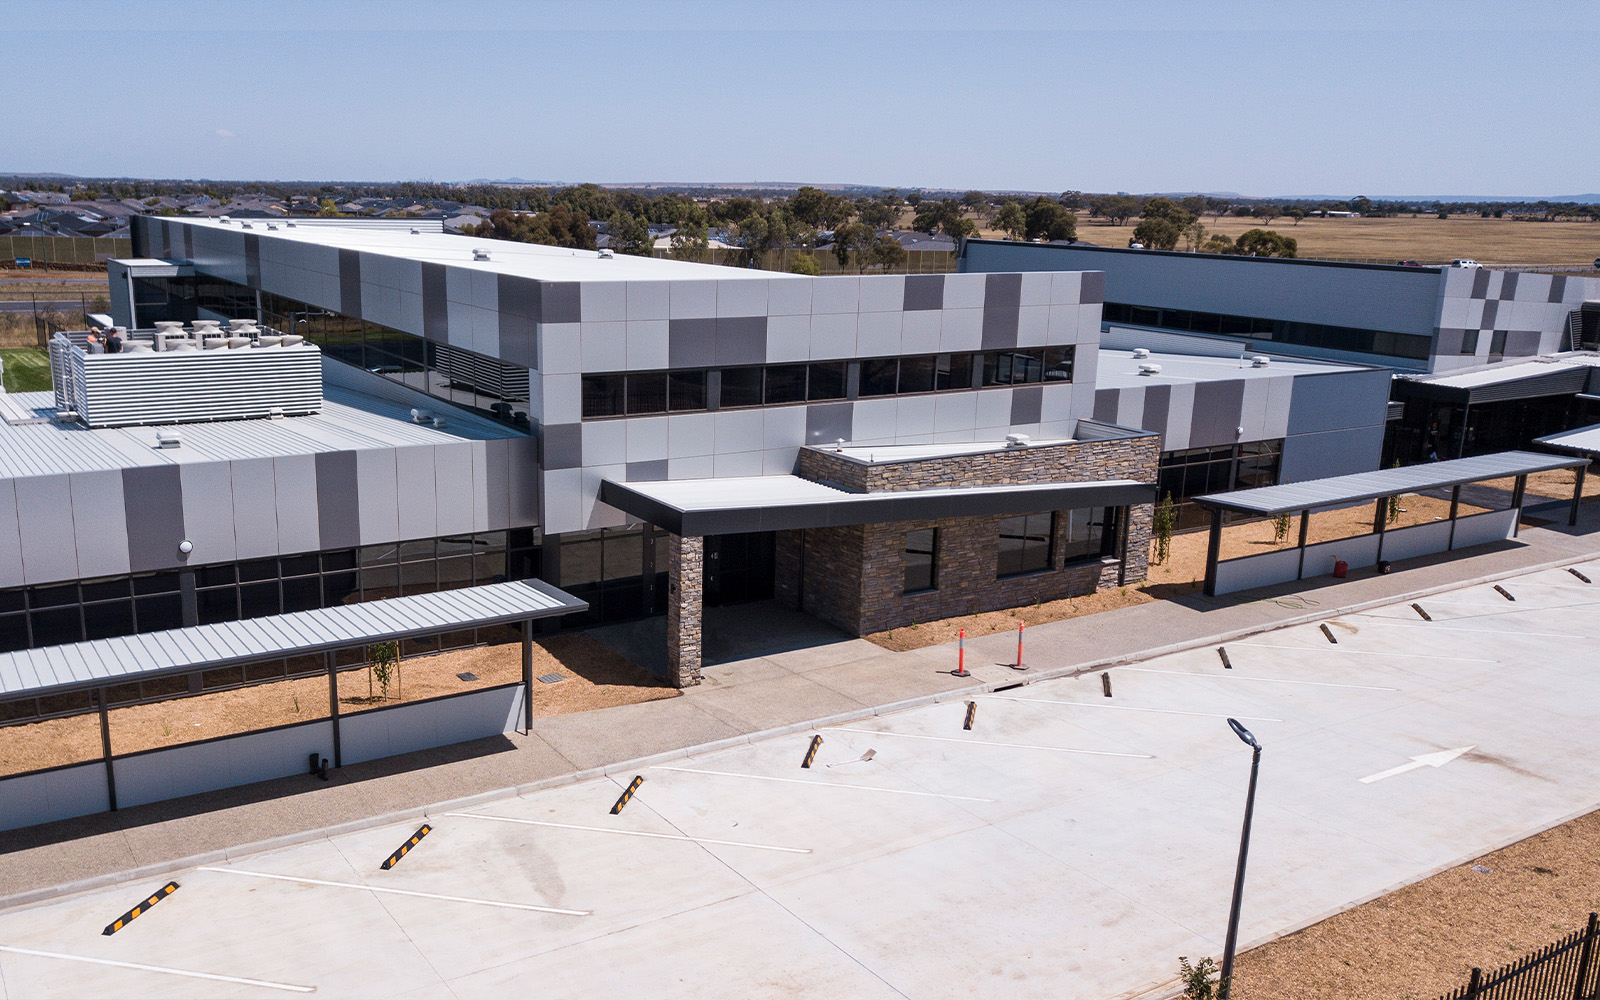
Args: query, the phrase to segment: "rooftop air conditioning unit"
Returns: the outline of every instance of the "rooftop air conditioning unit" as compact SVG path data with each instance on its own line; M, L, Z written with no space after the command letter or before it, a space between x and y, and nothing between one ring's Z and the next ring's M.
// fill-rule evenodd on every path
M605 248L598 250L598 259L610 259L614 258L614 252L610 248Z
M253 227L251 223L247 221L241 221L241 227L245 229L252 229Z
M1005 447L1010 448L1025 448L1029 447L1030 441L1030 436L1026 434L1014 433L1006 436L1005 443Z
M491 259L488 250L482 249L473 249L473 261L488 261Z
M1138 374L1142 376L1153 376L1159 374L1163 368L1160 364L1150 363L1138 365Z
M1271 359L1266 356L1259 356L1252 356L1252 366L1258 368L1269 367Z
M1150 355L1150 351L1146 348L1138 348L1133 350L1133 357L1136 359L1147 359Z
M224 215L219 217L218 221L223 224L227 224L231 221L230 216Z
M432 421L433 417L430 411L414 408L410 410L411 422L418 424L426 424Z
M181 447L181 436L179 431L175 429L164 429L156 431L157 448L165 449Z

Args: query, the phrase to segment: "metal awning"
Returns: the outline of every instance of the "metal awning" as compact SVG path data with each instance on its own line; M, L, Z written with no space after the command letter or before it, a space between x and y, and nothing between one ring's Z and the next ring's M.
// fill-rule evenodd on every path
M1196 497L1195 502L1208 509L1259 515L1273 515L1356 503L1378 498L1481 481L1587 465L1587 460L1523 451L1510 451L1479 456L1328 478Z
M1539 444L1552 449L1571 452L1591 458L1600 456L1600 424L1588 426L1545 436L1534 440L1534 444Z
M38 648L0 654L0 700L66 692L296 655L310 654L413 636L551 617L588 609L587 603L543 582L529 579L285 614Z
M1426 399L1467 405L1579 393L1585 391L1594 365L1556 361L1530 362L1494 365L1463 373L1395 379L1394 394L1402 398Z
M1001 516L1076 508L1121 506L1151 503L1155 501L1156 484L1122 480L866 492L851 492L792 475L628 483L602 480L599 498L602 502L678 535L692 537L721 534L979 516Z

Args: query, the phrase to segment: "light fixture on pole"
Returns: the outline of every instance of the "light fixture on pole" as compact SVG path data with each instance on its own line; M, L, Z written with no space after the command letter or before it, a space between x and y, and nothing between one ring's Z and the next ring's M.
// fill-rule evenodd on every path
M1220 1000L1228 1000L1232 978L1243 890L1261 751L1261 746L1254 735L1234 718L1228 718L1228 724L1241 741L1253 749L1252 762L1231 907L1225 942L1218 996Z

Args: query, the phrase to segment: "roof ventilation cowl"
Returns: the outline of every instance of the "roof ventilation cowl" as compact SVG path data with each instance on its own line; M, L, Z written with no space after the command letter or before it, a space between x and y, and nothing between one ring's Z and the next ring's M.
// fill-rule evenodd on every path
M410 415L412 422L420 425L432 423L433 415L429 410L414 408L410 410Z
M1142 376L1153 376L1159 374L1163 368L1160 364L1150 363L1147 363L1138 365L1138 374Z
M1150 357L1150 351L1146 348L1135 348L1132 353L1133 358L1138 359L1146 359Z
M163 449L182 447L181 433L175 429L161 429L156 432L157 447Z
M479 248L475 248L472 252L472 257L474 261L489 261L491 258L488 250Z
M1029 435L1018 433L1007 434L1005 441L1005 447L1009 449L1017 449L1029 447L1031 440Z
M603 248L598 251L598 259L614 259L614 252L608 248Z
M1251 358L1253 367L1262 368L1269 366L1271 361L1269 356L1258 355Z

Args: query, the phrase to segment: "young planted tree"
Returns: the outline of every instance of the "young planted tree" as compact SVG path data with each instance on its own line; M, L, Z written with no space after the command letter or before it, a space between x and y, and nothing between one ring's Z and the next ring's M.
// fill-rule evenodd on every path
M1197 963L1191 965L1186 957L1180 956L1180 981L1184 989L1183 995L1184 1000L1216 1000L1221 994L1222 985L1220 978L1214 981L1212 977L1218 974L1218 968L1211 958L1203 958Z
M1156 545L1156 564L1164 563L1169 557L1171 540L1176 524L1176 512L1170 491L1157 506L1153 514L1152 529Z
M369 674L369 699L371 695L371 682L375 676L381 688L382 697L386 699L389 687L398 670L399 652L399 641L392 640L373 644L368 648Z
M1291 514L1283 513L1276 516L1273 521L1274 537L1275 544L1281 544L1287 539L1291 524Z

